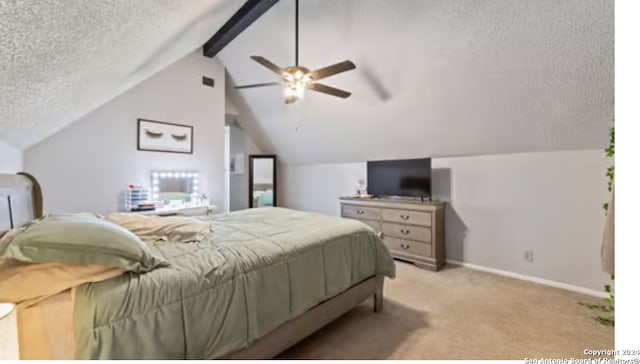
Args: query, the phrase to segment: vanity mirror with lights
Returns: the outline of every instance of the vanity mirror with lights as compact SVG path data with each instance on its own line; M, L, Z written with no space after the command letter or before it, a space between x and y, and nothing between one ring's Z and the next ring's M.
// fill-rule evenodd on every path
M198 172L192 171L153 171L151 174L151 181L153 201L163 201L167 204L201 205L203 201L200 201L202 197L199 191L199 176Z
M277 204L276 193L277 189L276 178L276 155L249 155L249 208L276 206Z

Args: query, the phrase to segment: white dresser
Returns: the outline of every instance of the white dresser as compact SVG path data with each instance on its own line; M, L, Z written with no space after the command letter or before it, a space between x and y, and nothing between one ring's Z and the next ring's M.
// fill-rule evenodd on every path
M444 265L445 257L444 202L425 202L387 199L365 199L344 197L339 199L341 204L341 217L356 219L372 227L379 235L394 257L400 259L414 263L418 267L436 271Z

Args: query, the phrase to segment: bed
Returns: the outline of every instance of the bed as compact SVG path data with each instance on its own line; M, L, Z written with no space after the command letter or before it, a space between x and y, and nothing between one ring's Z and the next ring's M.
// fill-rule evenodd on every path
M158 242L150 247L154 254L170 262L172 266L141 274L127 272L98 282L86 283L57 294L19 312L20 343L38 348L27 355L28 348L21 348L21 358L136 359L264 359L273 357L369 298L374 298L374 312L382 311L384 277L394 277L395 265L387 250L371 229L357 221L273 207L197 218L211 225L212 233L200 242L185 244ZM19 226L42 214L42 199L39 185L32 176L0 175L0 232Z

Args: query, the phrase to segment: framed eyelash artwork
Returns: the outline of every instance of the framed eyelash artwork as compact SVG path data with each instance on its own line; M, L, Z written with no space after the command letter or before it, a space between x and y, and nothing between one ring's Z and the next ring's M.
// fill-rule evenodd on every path
M143 119L138 119L137 150L142 151L168 152L193 154L193 126Z

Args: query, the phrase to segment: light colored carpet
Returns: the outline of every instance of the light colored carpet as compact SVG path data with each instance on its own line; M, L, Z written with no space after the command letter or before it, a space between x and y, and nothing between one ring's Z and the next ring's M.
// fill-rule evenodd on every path
M614 331L612 327L606 327L593 320L594 312L578 305L578 302L602 303L603 299L455 266L448 266L438 272L425 271L405 263L397 262L397 279L385 281L385 310L377 315L373 313L371 300L367 301L313 335L281 354L279 358L318 359L513 359L536 358L584 358L584 349L612 349L614 345Z

